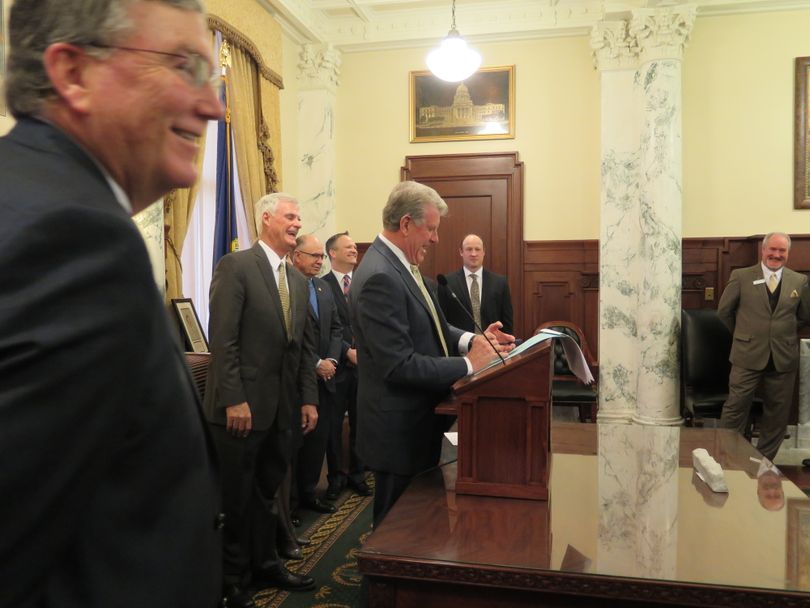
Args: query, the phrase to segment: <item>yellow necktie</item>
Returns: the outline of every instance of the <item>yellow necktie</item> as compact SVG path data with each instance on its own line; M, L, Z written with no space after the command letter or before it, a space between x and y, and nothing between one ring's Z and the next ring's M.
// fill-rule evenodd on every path
M482 325L481 316L480 287L478 283L476 274L471 274L470 277L472 282L470 288L470 294L473 317L476 324L475 333L479 333L477 328Z
M768 289L771 293L774 293L778 285L778 282L777 275L773 273L769 277L767 285Z
M278 285L278 289L281 302L285 327L288 339L290 338L291 332L291 317L289 295L286 278L285 265L283 260L279 265L278 270L279 274Z
M448 356L449 352L443 334L437 313L435 307L421 276L418 266L414 265L411 265L411 271L425 299L430 312L440 340L445 356Z

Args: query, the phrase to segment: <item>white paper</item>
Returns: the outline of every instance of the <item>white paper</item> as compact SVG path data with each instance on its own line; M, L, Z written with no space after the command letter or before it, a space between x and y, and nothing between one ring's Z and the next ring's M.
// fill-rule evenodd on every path
M444 434L445 436L451 444L451 445L456 446L458 445L458 432L445 432Z

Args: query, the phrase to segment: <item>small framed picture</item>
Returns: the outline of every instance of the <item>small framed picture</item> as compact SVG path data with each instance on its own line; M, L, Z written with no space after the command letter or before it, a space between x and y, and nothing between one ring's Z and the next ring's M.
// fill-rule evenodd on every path
M794 120L794 209L810 209L810 107L808 103L810 96L810 57L797 57L795 61L795 97Z
M428 71L410 71L410 142L425 142L514 138L515 97L514 66L483 67L462 82L451 83L439 79Z
M179 325L188 351L197 353L208 352L209 347L194 306L191 299L185 298L183 299L172 299L172 304L178 319Z

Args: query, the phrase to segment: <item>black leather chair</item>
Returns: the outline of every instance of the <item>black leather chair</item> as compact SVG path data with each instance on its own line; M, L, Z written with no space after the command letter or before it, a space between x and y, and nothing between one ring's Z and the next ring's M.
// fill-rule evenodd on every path
M578 408L580 422L595 422L598 408L598 394L597 383L586 385L580 382L569 367L563 348L559 341L554 342L554 374L552 380L552 404L556 406L573 406ZM568 335L577 342L594 377L598 379L598 365L591 353L582 331L576 324L568 321L549 321L538 326L534 333L538 333L543 329L551 329Z
M681 319L681 380L682 412L688 426L704 426L703 418L720 419L722 412L722 407L728 396L728 381L731 364L728 359L732 343L732 335L713 309L683 309ZM756 397L752 408L753 418L762 410L762 400Z

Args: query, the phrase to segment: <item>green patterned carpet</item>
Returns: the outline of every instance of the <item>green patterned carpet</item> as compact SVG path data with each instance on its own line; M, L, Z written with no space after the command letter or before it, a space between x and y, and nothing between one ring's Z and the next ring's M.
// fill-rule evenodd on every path
M306 511L299 512L303 518L302 526L296 530L302 536L311 539L312 545L303 548L304 559L299 561L287 561L286 565L290 570L312 576L315 581L315 589L301 592L290 592L274 589L259 591L254 598L258 608L357 608L360 604L360 577L357 570L356 553L371 531L373 497L364 497L345 491L336 503L340 506L335 514L321 515ZM369 479L369 485L373 485L373 480Z

